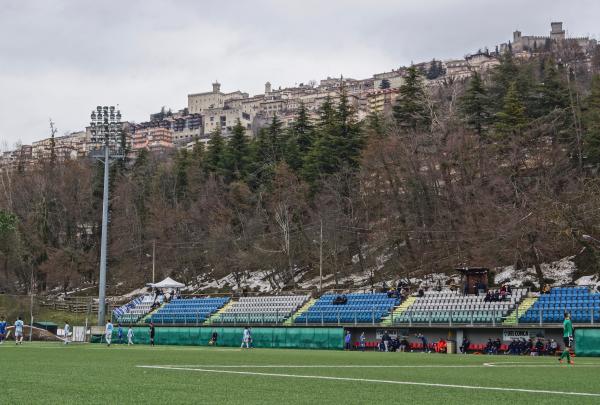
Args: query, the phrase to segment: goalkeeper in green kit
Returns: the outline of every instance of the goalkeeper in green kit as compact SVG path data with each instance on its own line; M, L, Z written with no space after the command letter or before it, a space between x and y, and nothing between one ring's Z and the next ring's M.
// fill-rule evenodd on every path
M563 326L563 338L565 346L564 350L561 355L558 362L562 364L564 358L566 358L568 363L572 365L575 363L572 360L570 351L572 346L573 340L573 328L569 313L565 312Z

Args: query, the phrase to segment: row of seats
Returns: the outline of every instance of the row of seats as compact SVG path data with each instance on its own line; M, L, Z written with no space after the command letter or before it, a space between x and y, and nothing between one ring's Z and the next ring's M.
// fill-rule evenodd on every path
M520 316L519 321L525 323L537 323L541 322L552 323L559 323L563 321L565 312L569 312L571 316L571 320L576 323L588 323L600 321L600 293L591 293L587 287L557 287L551 289L549 294L542 294L539 298L525 313Z
M345 294L346 302L343 304L333 302L339 295L331 294L325 295L320 298L305 312L301 314L295 319L295 323L380 323L383 317L389 315L391 310L400 303L397 298L388 297L386 293L366 293L362 294Z
M225 305L229 300L229 297L185 298L174 299L160 308L145 321L162 324L191 323L203 323L213 314Z
M152 304L154 303L154 296L149 294L138 297L130 302L131 305L126 304L126 310L122 312L116 316L117 322L122 323L135 323L139 321L142 317L149 313L152 308Z
M241 323L255 324L258 323L282 323L307 302L310 297L309 295L284 295L282 296L248 297L241 297L238 301L233 303L215 318L214 323L220 324Z
M517 307L526 294L526 289L516 289L502 301L485 302L485 295L464 295L454 292L437 292L433 291L427 292L421 297L416 298L415 302L404 312L398 316L393 318L393 323L448 323L452 322L459 323L499 323L512 311Z

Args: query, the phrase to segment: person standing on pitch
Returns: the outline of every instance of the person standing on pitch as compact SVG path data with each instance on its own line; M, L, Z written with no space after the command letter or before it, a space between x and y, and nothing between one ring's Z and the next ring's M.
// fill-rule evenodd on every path
M64 343L66 346L69 342L70 325L69 325L68 321L65 321L64 332Z
M571 354L570 351L572 346L573 340L573 328L569 313L565 312L564 316L565 318L563 324L563 338L565 347L559 359L559 363L563 364L562 363L564 358L566 358L568 363L569 364L573 365L574 363L571 358Z
M154 340L155 342L155 327L152 321L149 325L150 338L150 342L151 346L153 346L155 345Z
M112 322L109 320L108 320L105 327L105 338L107 343L107 347L110 347L112 338L113 330L114 328Z
M6 332L6 321L4 317L0 318L0 344L3 344L5 338Z
M243 336L242 343L240 348L244 348L244 344L246 344L246 348L250 348L251 335L248 327L245 327L243 332Z
M118 323L118 328L117 332L119 343L120 344L122 344L123 335L123 331L122 327L120 323Z
M21 316L17 320L14 325L15 331L15 339L16 345L22 345L23 339L23 333L24 323Z
M133 345L133 340L134 334L132 329L131 326L128 329L127 335L128 341L128 345Z

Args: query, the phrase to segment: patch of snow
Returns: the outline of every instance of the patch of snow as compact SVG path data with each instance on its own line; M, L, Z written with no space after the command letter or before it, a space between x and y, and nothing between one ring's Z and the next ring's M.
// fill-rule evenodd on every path
M581 286L588 286L596 288L598 290L600 290L600 279L595 275L589 275L587 276L583 276L575 280L575 284Z
M545 278L554 280L552 286L568 285L573 283L573 275L576 270L576 266L573 260L573 255L550 263L545 263L541 264L542 272ZM507 284L514 287L522 287L526 282L534 285L539 288L539 283L537 279L536 273L533 267L525 269L517 270L512 266L501 267L494 269L497 273L494 280L496 285Z

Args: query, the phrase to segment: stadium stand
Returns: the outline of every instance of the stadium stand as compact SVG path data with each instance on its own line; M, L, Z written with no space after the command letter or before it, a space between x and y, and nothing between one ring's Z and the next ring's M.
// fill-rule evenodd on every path
M559 287L552 288L549 294L542 294L539 298L518 320L522 323L540 323L540 317L543 323L559 323L563 321L565 311L570 313L572 321L576 323L591 323L592 318L594 322L600 322L600 293L591 293L587 287Z
M451 322L460 323L499 323L519 304L526 294L526 289L514 289L511 294L501 301L487 302L484 295L462 295L455 292L425 292L424 297L418 297L413 304L399 316L393 319L393 323L447 323Z
M303 307L310 297L309 295L287 295L283 296L243 297L238 301L231 304L226 310L221 312L217 318L211 321L213 324L234 323L244 323L248 324L267 323L282 323L301 307Z
M197 324L202 323L229 301L229 297L216 297L212 298L176 298L161 307L154 313L146 319L146 323L153 322L159 324Z
M113 315L117 322L126 324L131 323L136 323L143 317L150 312L154 299L153 295L144 295L139 297L138 297L121 307L114 310Z
M335 303L334 301L342 296L334 294L324 295L320 298L305 312L299 315L295 320L296 324L308 323L312 324L317 323L379 323L384 316L388 315L399 302L398 298L388 298L386 293L357 293L344 295L346 299L345 303Z

